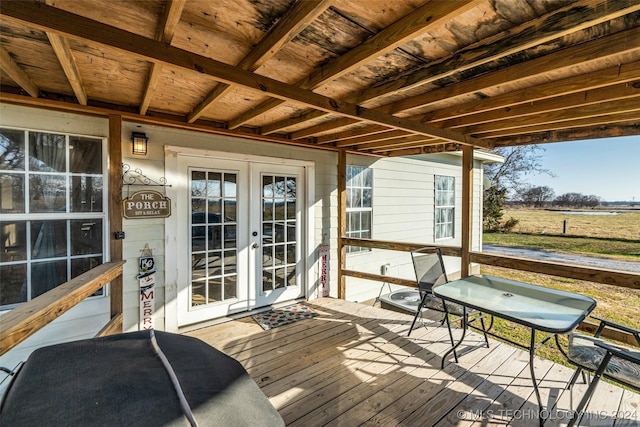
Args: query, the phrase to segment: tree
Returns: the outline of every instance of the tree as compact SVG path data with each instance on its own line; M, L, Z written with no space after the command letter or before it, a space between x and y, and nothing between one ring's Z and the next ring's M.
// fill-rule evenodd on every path
M484 174L493 184L499 188L506 188L508 193L519 194L528 187L524 179L525 175L546 174L552 176L556 176L550 171L542 167L541 161L543 148L537 145L527 145L525 146L507 147L494 149L494 153L504 157L504 163L499 163L485 164L484 169Z
M535 207L542 207L553 200L555 196L554 190L547 186L538 186L536 187L529 187L521 192L520 196L522 201L527 205L531 205Z
M545 173L554 176L550 171L542 167L540 150L545 150L537 145L529 145L495 149L493 152L505 158L503 163L484 164L484 175L492 182L492 186L485 191L483 197L483 221L484 229L488 231L496 231L511 228L517 224L517 220L512 218L504 224L501 223L505 203L510 192L516 194L520 193L525 187L523 180L524 175Z

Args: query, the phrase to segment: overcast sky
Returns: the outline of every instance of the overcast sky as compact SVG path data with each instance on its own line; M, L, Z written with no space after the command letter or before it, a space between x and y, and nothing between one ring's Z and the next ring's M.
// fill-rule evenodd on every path
M544 175L530 175L527 179L532 186L548 186L555 191L556 196L571 192L598 196L604 201L633 201L640 202L640 135L637 136L557 143L543 144L542 161L543 167L553 172L557 176L551 177Z

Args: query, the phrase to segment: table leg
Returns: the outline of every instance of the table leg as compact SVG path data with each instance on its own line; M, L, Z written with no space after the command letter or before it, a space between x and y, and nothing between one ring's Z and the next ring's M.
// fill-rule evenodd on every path
M462 335L459 341L453 345L453 338L450 323L447 319L447 326L449 330L449 334L452 341L452 348L443 355L441 365L441 369L445 368L444 367L445 361L447 357L450 353L453 353L455 358L456 362L458 361L456 351L457 347L461 344L465 337L467 328L467 324L466 319L467 317L466 306L463 306L463 322ZM445 305L445 314L448 320L448 312L446 308L446 303Z
M542 401L538 386L538 383L536 379L534 367L534 359L536 347L536 329L532 328L531 333L531 340L530 344L529 351L530 358L529 363L531 379L533 384L538 404L539 410L538 416L539 420L539 424L541 427L544 425L545 419L543 416L544 407ZM549 339L547 338L545 342Z

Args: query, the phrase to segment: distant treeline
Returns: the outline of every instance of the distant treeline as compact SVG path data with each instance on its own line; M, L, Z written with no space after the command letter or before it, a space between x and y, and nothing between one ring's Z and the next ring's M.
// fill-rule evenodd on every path
M518 192L508 203L511 204L521 204L526 206L539 207L543 207L554 206L566 208L594 208L602 204L601 197L594 195L586 195L579 193L567 193L556 196L554 190L547 186L539 186L537 187L529 187Z

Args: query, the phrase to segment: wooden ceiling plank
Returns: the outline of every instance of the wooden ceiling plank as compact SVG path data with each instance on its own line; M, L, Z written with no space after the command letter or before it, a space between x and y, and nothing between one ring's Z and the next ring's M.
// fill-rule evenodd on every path
M456 128L480 125L487 123L494 123L505 120L511 121L515 118L545 113L586 106L618 100L622 100L640 96L640 89L628 83L622 83L615 85L546 99L536 102L529 102L509 107L505 109L493 110L477 114L449 120L441 122L443 127L448 128Z
M410 137L396 138L382 141L378 141L369 143L359 144L355 148L358 150L370 150L374 152L379 151L387 151L391 149L408 148L412 148L428 144L429 143L441 143L444 141L440 139L426 138L422 136L413 136L408 136Z
M326 116L326 113L316 110L309 110L300 115L292 117L264 126L260 128L260 133L264 135L268 135L276 132L284 130L300 123L300 119L303 122L309 121L321 117Z
M457 96L479 92L488 88L501 85L508 81L545 74L562 67L578 66L598 59L630 52L639 51L640 28L634 28L603 37L589 44L584 44L554 52L527 62L514 65L461 82L428 92L420 96L426 104ZM607 72L612 72L621 75L624 81L630 81L637 72L637 65L631 65L627 66L623 64L618 67L609 68ZM415 117L421 121L431 121L432 112ZM386 113L394 109L388 106L375 109ZM549 88L553 88L553 81L546 84ZM593 74L594 79L601 76L599 74ZM565 81L570 82L575 77L570 77ZM483 102L491 103L491 97ZM523 93L527 94L528 89L523 89ZM479 101L474 101L474 105L478 105ZM508 97L508 93L503 96ZM597 80L592 83L596 84Z
M640 38L640 28L632 28L599 39L594 42L560 50L532 60L501 69L452 85L445 86L408 99L413 99L412 104L418 99L422 106L444 99L476 93L489 88L502 85L506 82L545 74L563 67L573 67L596 60L600 58L628 53L640 50L638 42ZM635 66L621 66L608 69L612 72L624 74L623 79L630 79L635 70ZM375 108L379 111L392 114L395 110L400 110L400 102ZM431 121L432 112L419 116L421 121ZM364 102L366 97L356 100L350 96L349 100L356 102ZM595 85L600 74L594 74L593 84ZM492 97L482 101L476 101L474 103L491 102ZM552 89L554 82L551 82L546 85ZM526 95L528 89L522 89ZM565 81L569 81L576 78L572 77ZM470 106L469 111L475 108ZM505 99L509 94L505 94Z
M169 0L164 7L163 14L160 20L160 24L157 29L156 36L156 40L169 44L171 43L187 0ZM146 114L150 105L153 96L156 90L160 75L162 71L162 64L151 63L147 82L139 109L142 115Z
M320 136L315 139L317 144L323 144L335 142L346 139L354 137L375 134L389 129L385 126L375 125L367 125L356 129L351 129L347 130L334 134L324 135Z
M478 6L483 0L456 0L441 2L429 2L385 28L356 47L324 66L317 69L304 79L298 81L295 85L305 89L314 89L326 82L337 78L354 70L373 58L379 57L418 36L443 23L447 22L459 14ZM256 117L282 104L282 100L269 100L259 106L241 114L229 122L229 128L235 128L244 124Z
M549 131L499 138L491 141L495 147L515 146L546 143L574 141L614 137L631 136L635 136L640 134L640 120L636 120L628 123L610 123L589 127L585 127L573 130L565 130L567 129Z
M407 137L412 135L404 131L394 130L387 130L382 132L370 135L362 136L354 138L348 139L343 140L336 143L337 148L342 148L359 145L364 143L378 141L383 141L389 139L394 139L402 137Z
M236 66L244 70L255 71L310 24L336 0L299 0L265 35L257 45ZM200 118L209 107L234 88L232 85L218 83L202 102L193 108L187 119L191 123Z
M486 147L487 143L447 129L441 129L431 125L395 117L353 104L343 102L291 85L237 68L213 59L190 52L80 16L34 1L25 0L18 2L4 2L0 14L6 19L19 22L42 30L55 32L66 37L74 37L109 46L126 52L144 60L166 64L201 73L223 83L241 86L277 98L302 104L308 107L347 117L411 132L445 139L482 148Z
M348 118L339 118L335 120L327 123L322 123L299 131L293 132L288 135L290 139L295 140L315 135L322 132L326 131L326 128L333 129L337 128L351 125L359 122L359 120Z
M78 101L82 105L87 105L88 98L83 86L82 82L76 62L73 56L68 42L65 38L53 33L47 32L46 34L70 85Z
M607 117L612 120L611 116L629 113L635 114L640 120L640 93L636 97L608 102L603 102L598 104L575 108L565 109L557 113L557 111L516 118L495 124L484 124L465 128L465 132L476 135L483 134L482 138L492 138L503 132L512 132L509 134L518 134L530 132L530 129L545 129L549 130L563 128L567 128L567 123L580 121L586 123L591 119L594 123L602 123L602 117Z
M640 79L640 61L622 64L582 75L574 76L559 80L555 80L531 87L469 102L459 105L434 111L421 116L421 121L437 122L498 109L510 108L516 105L528 102L534 102L563 95L604 87L620 83L626 83Z
M362 92L354 102L359 103L385 95L393 94L427 84L469 69L488 63L576 32L620 16L640 10L640 3L631 0L612 3L606 0L583 0L566 6L516 28L485 39L450 56L413 73L391 82L382 84ZM426 103L417 95L395 103L386 112L395 113L424 105Z
M495 145L492 141L499 138L513 138L515 142L520 137L543 132L553 132L568 131L574 128L578 134L579 128L586 127L592 128L602 126L607 126L613 123L635 121L640 128L640 110L620 114L604 115L585 118L581 118L554 123L535 125L514 129L498 130L494 132L489 132L484 135L489 141L491 145ZM555 142L563 142L561 139Z
M0 68L4 72L17 84L30 95L35 98L37 98L39 94L39 88L15 61L4 47L0 44Z
M603 37L595 41L559 50L531 60L497 70L456 84L447 86L406 99L411 105L418 103L422 107L449 97L460 96L477 92L509 82L514 82L567 67L573 67L599 59L640 50L638 43L640 39L640 28L636 27ZM394 114L405 109L398 103L392 103L378 110ZM405 106L405 100L401 101Z

